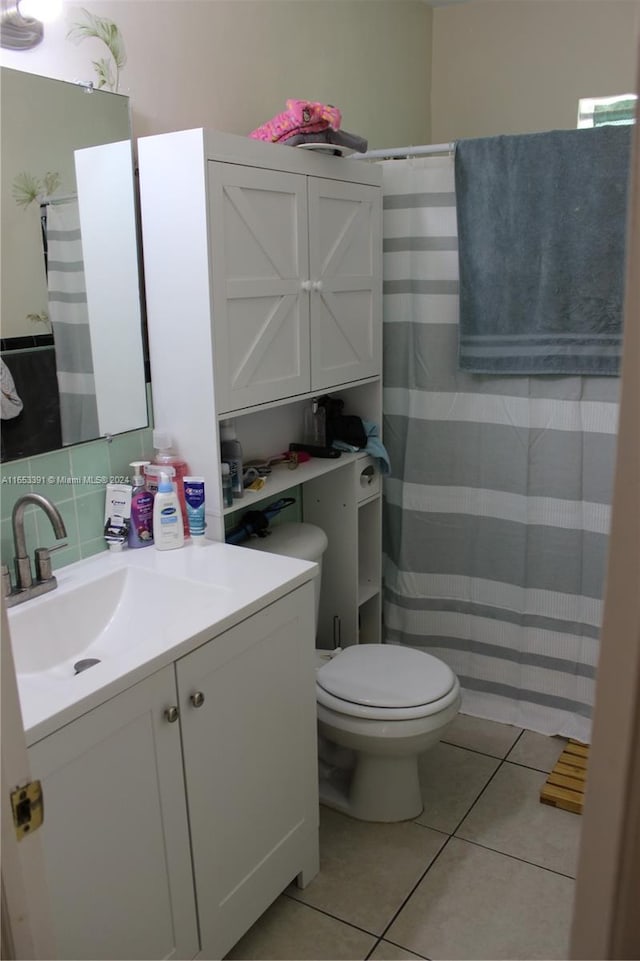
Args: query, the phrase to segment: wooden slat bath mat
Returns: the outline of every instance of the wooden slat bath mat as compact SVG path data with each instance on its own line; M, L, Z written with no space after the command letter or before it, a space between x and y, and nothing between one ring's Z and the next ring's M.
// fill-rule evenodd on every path
M541 791L540 798L541 802L576 813L582 814L586 781L589 746L574 740L569 740Z

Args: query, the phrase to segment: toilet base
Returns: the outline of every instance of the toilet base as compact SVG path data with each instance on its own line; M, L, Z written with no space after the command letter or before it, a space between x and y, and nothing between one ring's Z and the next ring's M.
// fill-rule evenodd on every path
M418 773L418 760L417 756L393 757L368 756L359 752L355 766L350 772L340 768L325 770L320 779L319 787L320 803L360 820L378 822L395 822L414 819L422 813L423 806Z
M318 720L320 772L320 801L357 819L366 821L391 822L415 819L424 811L419 774L419 758L430 748L439 742L446 729L458 713L460 702L459 686L456 682L453 699L442 709L428 716L388 722L337 714L318 702Z

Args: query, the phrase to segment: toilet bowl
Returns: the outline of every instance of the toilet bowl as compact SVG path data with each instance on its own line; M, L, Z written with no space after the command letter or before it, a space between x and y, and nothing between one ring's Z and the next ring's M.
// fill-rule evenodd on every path
M393 822L417 817L423 809L418 768L418 758L439 740L459 711L461 696L458 678L444 662L423 651L391 644L356 644L337 651L317 651L316 689L320 756L320 801L360 820ZM315 525L287 523L276 526L268 537L247 542L248 547L313 561L320 565L328 542L325 533ZM316 625L320 594L320 576L316 581Z

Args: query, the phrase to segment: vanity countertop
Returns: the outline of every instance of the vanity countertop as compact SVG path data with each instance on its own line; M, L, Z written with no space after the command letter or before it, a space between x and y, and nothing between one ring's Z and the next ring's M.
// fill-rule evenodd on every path
M54 591L10 609L8 613L25 734L28 746L218 635L314 578L319 568L314 563L210 541L202 545L163 552L152 548L100 554L57 571L58 586ZM70 648L68 657L58 657L53 647L59 641L64 645L70 635L82 636L75 622L102 616L99 638L86 651ZM74 675L72 661L103 653L107 652L95 666ZM100 584L114 595L100 615L94 609L101 606ZM47 657L50 642L53 663L43 666L42 650ZM36 634L35 655L26 651ZM115 653L108 647L115 638Z

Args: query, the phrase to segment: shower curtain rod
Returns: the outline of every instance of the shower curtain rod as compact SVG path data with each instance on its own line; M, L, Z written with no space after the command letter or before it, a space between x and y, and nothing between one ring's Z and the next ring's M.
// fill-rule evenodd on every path
M40 205L41 208L45 208L50 205L59 205L67 203L74 201L78 199L77 194L69 194L71 195L62 196L54 198L50 198L41 202Z
M375 159L389 159L413 156L419 156L443 153L452 153L455 149L455 142L449 142L449 143L391 148L385 148L368 151L364 153L356 153L352 154L350 159L372 160Z

